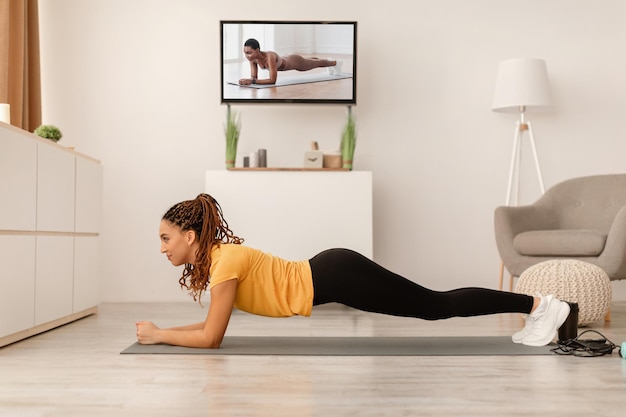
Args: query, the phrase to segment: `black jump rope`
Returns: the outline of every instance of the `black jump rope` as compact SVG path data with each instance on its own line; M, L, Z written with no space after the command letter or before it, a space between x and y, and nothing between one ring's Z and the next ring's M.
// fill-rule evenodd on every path
M572 355L582 357L595 357L610 354L617 348L619 353L622 358L626 359L626 342L622 343L620 349L611 341L598 331L592 330L583 331L581 334L577 334L578 328L578 303L568 303L570 306L570 314L567 319L559 329L558 346L550 350L556 354L565 355ZM597 338L589 338L591 333L599 337ZM588 338L583 338L586 334Z
M599 332L592 330L586 330L574 338L565 341L561 340L558 341L558 346L550 350L553 352L562 355L572 355L582 357L592 357L601 356L612 353L617 347L615 344ZM624 358L626 358L626 342L624 342L618 350L619 354ZM592 333L601 337L597 338L583 338L584 334Z

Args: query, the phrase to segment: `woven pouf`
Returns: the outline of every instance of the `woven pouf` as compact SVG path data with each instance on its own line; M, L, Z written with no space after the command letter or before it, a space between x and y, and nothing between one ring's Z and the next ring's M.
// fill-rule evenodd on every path
M515 292L530 295L540 294L545 295L552 294L560 300L579 304L579 326L585 326L596 322L604 318L609 309L612 293L609 277L600 267L586 262L568 259L557 259L542 262L527 269L521 274L516 285Z

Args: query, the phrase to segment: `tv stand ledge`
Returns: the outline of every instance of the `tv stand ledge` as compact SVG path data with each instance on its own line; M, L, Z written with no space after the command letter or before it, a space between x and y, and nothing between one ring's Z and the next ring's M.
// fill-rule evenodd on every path
M232 168L227 168L228 171L318 171L322 172L335 171L351 171L347 168L292 168L286 167L282 168L278 167L252 167L248 168L238 167Z

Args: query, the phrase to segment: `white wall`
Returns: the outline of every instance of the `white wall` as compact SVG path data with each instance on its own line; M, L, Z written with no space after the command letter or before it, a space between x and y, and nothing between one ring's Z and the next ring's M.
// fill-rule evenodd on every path
M500 263L493 236L493 209L504 203L515 116L491 112L490 106L497 65L503 59L529 56L546 59L557 102L556 113L531 115L546 186L574 176L625 171L626 139L622 124L626 101L626 56L622 52L626 33L624 0L576 1L548 0L394 0L382 2L316 0L314 8L289 0L222 2L195 0L40 0L44 122L60 125L65 135L60 143L101 159L104 164L103 301L155 301L188 299L177 287L179 272L160 254L157 233L160 216L171 204L204 191L204 170L224 167L223 125L226 109L219 102L219 19L358 20L358 134L354 169L374 171L375 260L427 286L442 290L465 285L495 286ZM337 146L346 108L331 106L247 106L238 106L243 123L240 152L267 147L272 166L297 166L311 140L317 140L322 148ZM522 203L539 197L535 176L529 164L523 171ZM625 282L615 283L616 299L626 299Z

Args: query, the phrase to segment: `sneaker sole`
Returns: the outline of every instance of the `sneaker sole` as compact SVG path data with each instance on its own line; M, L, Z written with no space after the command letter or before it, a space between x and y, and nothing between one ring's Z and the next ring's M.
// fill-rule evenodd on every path
M529 332L530 331L523 331L525 332L520 332L513 335L512 334L511 340L512 338L513 343L520 344L522 343L524 337L526 337Z
M558 328L563 324L568 317L570 313L570 309L569 305L565 302L560 302L562 303L557 313L555 327L545 339L532 341L522 341L523 344L529 346L544 346L550 343L556 336Z

